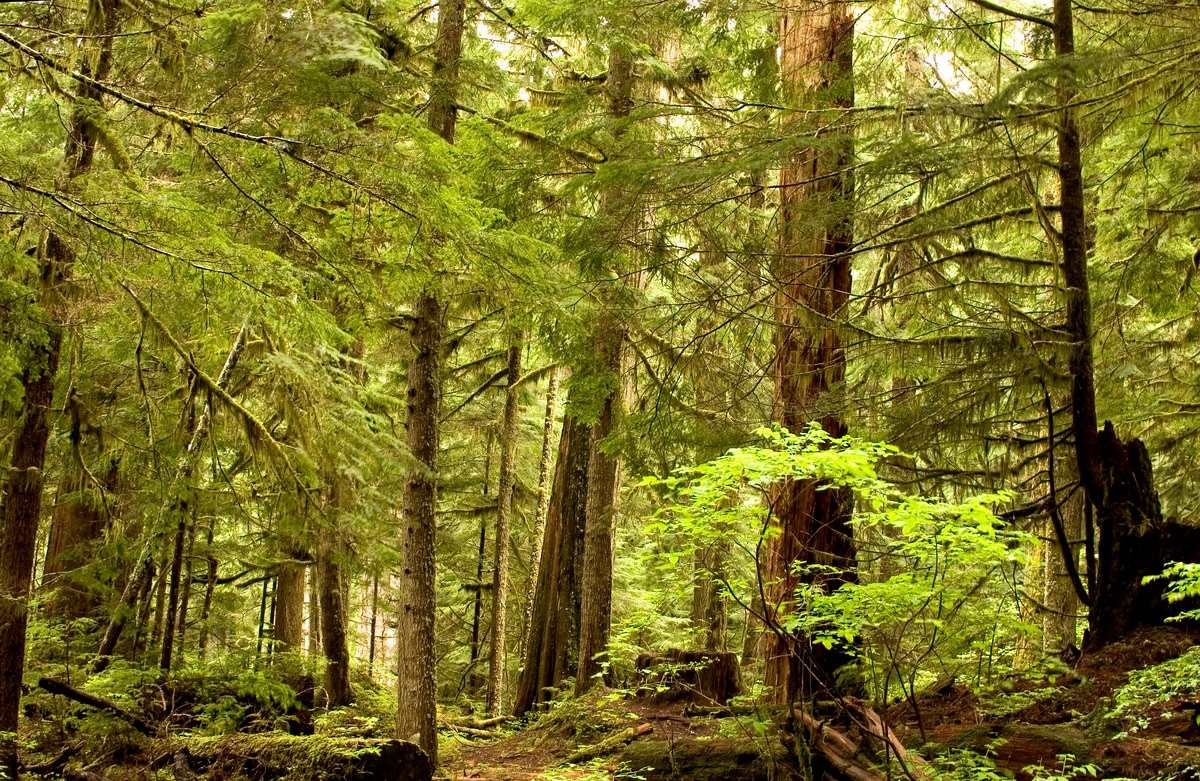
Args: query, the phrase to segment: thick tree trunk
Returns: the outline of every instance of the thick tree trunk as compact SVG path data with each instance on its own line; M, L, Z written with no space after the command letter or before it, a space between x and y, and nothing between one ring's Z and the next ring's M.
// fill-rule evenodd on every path
M307 564L302 560L302 555L295 550L285 547L285 554L289 557L279 564L276 594L276 605L273 637L276 649L281 652L298 651L303 649L305 586Z
M775 309L774 420L798 433L816 420L834 437L846 433L829 393L844 380L845 357L837 329L851 287L850 248L852 237L851 137L846 130L823 131L828 144L794 152L780 170L781 203L779 252L773 273L777 287ZM786 481L773 488L770 508L779 532L771 538L768 554L768 609L776 618L804 606L795 604L795 589L806 582L829 590L854 577L855 547L849 523L851 496L842 490L820 490L814 481ZM853 17L847 3L794 0L786 5L780 24L780 62L783 94L789 109L832 109L833 113L853 105ZM793 702L834 684L834 671L849 659L845 652L814 646L805 639L775 629L767 638L765 680L777 702ZM804 120L785 115L784 130L789 135L815 132ZM838 574L796 574L795 562L833 567Z
M437 764L436 707L436 655L434 641L436 602L436 575L435 556L437 465L441 387L441 350L443 306L431 292L423 291L413 303L412 346L414 354L409 365L407 435L408 446L421 471L410 476L404 492L403 568L400 583L402 604L398 621L398 707L397 738L414 740L427 752L435 768ZM429 128L450 144L454 143L457 113L457 93L465 15L465 0L442 0L439 7L428 115Z
M584 537L581 589L579 660L575 692L577 696L589 690L604 666L611 625L611 613L615 523L621 471L620 459L602 452L603 442L616 431L626 395L628 378L622 358L626 332L612 308L612 295L604 302L594 334L594 348L598 365L616 376L616 383L605 400L599 418L593 427L588 469L587 521ZM633 104L633 60L629 52L613 46L609 51L608 74L605 85L609 101L609 117L621 120L630 114ZM623 194L614 190L604 194L601 200L602 217L612 218L621 205ZM615 248L620 244L620 236L609 236Z
M326 659L325 680L324 684L330 708L343 707L354 701L349 677L348 608L346 602L347 588L343 571L344 548L333 532L322 528L318 533L319 540L316 559L316 575L320 606L322 649Z
M44 340L35 338L29 346L29 357L20 379L24 391L19 428L13 441L4 498L0 505L0 735L15 735L17 731L25 657L28 604L41 511L46 449L50 434L50 419L64 330L68 313L63 303L76 258L75 252L57 233L48 232L40 253L40 274L35 295L48 321ZM102 95L89 83L80 82L64 148L67 187L91 169L98 139L95 125L87 119L94 106L102 106ZM107 78L111 67L113 34L119 25L116 1L102 0L90 6L82 29L89 37L78 67L83 74L101 82ZM5 736L0 742L0 767L13 781L20 775L16 741Z
M486 710L489 717L500 716L505 682L505 650L507 618L510 527L514 489L520 402L517 384L520 379L522 362L522 345L519 341L508 350L508 380L501 443L493 581L492 592L491 639L489 658L489 673L486 698Z
M550 505L554 458L554 433L561 374L561 370L557 367L551 369L544 418L542 447L539 471L539 483L533 537L533 546L529 561L529 575L525 599L524 615L519 656L523 664L529 644L537 582L544 548L544 537L546 522Z
M537 573L529 638L517 690L514 713L520 715L550 700L563 680L571 676L576 669L579 637L580 597L578 564L582 561L582 543L585 525L591 427L581 423L569 414L564 417L560 438L552 492L544 529L543 553Z
M407 440L409 448L422 470L409 476L404 493L404 522L401 539L403 564L400 580L401 601L398 628L399 653L397 738L416 742L436 759L436 659L434 642L436 599L435 531L436 527L436 486L438 442L438 418L440 402L440 357L442 333L442 306L433 296L424 293L414 304L412 340L414 354L409 367Z

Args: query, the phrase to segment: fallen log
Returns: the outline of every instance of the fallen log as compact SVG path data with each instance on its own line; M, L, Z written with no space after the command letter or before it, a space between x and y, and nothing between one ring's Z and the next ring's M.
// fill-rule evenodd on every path
M881 773L858 762L856 758L860 748L844 734L802 710L794 710L792 716L808 730L812 751L819 756L841 777L849 781L887 781L886 776Z
M652 732L654 727L649 724L643 724L635 728L628 728L593 745L581 747L564 761L568 764L576 764L613 753L636 739Z
M67 761L82 749L83 743L78 743L63 748L57 755L45 762L33 765L22 765L20 769L22 773L37 775L58 775Z
M793 767L794 757L776 741L744 737L736 738L705 737L666 740L650 739L632 741L614 756L612 761L627 769L630 775L648 781L767 781L771 779L799 777Z
M88 693L78 689L58 679L44 677L38 680L39 687L52 694L63 696L75 702L108 712L127 722L142 734L153 737L157 735L157 730L139 716L106 699Z
M922 757L910 754L899 739L876 710L866 703L854 697L847 696L841 699L842 704L867 735L882 744L885 756L889 754L895 757L903 772L913 781L930 781L932 777L926 762Z
M291 781L430 781L434 773L428 757L416 744L405 741L353 738L347 739L324 736L294 736L281 733L238 734L215 737L180 738L178 745L189 752L192 770L203 771L209 781L218 781L239 776L264 779L285 777Z

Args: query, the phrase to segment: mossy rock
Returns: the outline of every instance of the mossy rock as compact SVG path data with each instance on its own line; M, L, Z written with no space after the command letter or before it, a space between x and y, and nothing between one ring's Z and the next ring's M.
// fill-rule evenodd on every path
M210 780L245 778L259 781L431 781L433 769L426 753L413 743L394 740L350 739L321 736L295 736L279 733L246 735L242 734L208 738L190 738L179 740L180 748L186 749L195 768L205 770Z

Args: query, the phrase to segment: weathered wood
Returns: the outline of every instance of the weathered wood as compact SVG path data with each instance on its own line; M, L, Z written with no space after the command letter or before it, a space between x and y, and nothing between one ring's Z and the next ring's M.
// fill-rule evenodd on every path
M660 654L643 653L637 658L636 665L645 687L638 693L653 702L670 702L687 700L707 705L722 705L740 691L739 669L736 656L731 653L672 649Z
M139 716L106 699L87 693L56 679L44 677L38 681L39 687L52 694L60 695L79 703L85 705L109 712L128 723L141 733L150 736L156 736L158 731Z

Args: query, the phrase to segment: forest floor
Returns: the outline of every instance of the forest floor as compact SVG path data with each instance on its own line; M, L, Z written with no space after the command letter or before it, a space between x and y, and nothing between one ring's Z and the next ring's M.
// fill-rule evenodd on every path
M886 720L909 749L931 757L962 749L987 756L1001 773L1020 780L1034 777L1026 768L1039 765L1047 769L1042 778L1068 777L1089 764L1101 778L1200 780L1200 669L1189 667L1168 674L1173 692L1164 699L1151 698L1114 719L1115 695L1129 681L1130 673L1177 658L1200 642L1200 633L1170 627L1138 632L1122 642L1034 677L1010 680L990 694L981 694L951 680L919 694L915 703L897 703L885 713ZM772 777L771 768L789 763L789 753L768 725L771 717L760 710L727 717L689 716L684 703L654 703L609 692L559 708L525 729L513 728L490 740L455 738L443 749L442 772L449 777L482 781L598 781L602 779L644 779L648 781L756 781Z

